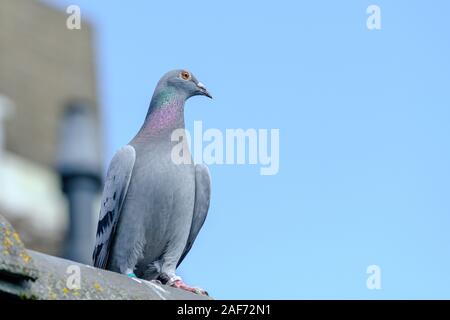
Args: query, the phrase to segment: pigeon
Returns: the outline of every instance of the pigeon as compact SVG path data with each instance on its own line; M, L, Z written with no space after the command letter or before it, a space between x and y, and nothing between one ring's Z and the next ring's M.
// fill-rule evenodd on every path
M134 138L126 145L117 151L112 159L107 172L102 198L93 257L93 266L149 281L157 281L178 288L200 294L208 294L202 289L188 286L176 273L176 269L187 255L204 223L209 209L211 186L209 170L204 164L193 164L191 154L183 154L183 160L187 157L192 161L174 161L172 153L175 145L181 141L187 145L182 152L189 152L186 140L184 118L185 101L191 97L200 95L212 98L205 86L188 70L174 70L165 74L157 84L143 125ZM172 132L179 130L184 133L178 141L173 141Z

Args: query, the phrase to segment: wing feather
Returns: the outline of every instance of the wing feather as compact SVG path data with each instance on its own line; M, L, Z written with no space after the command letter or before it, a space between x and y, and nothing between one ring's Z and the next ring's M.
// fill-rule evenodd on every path
M184 251L179 260L177 266L182 262L190 250L196 238L206 219L207 214L209 209L211 189L211 181L209 172L208 167L202 164L197 164L195 167L196 176L195 179L195 198L193 218L192 222L189 236Z
M102 196L102 200L96 237L96 243L93 255L93 263L95 267L102 268L106 268L108 261L109 254L114 237L117 224L126 195L131 178L136 156L134 147L126 145L117 152L111 161L108 171Z

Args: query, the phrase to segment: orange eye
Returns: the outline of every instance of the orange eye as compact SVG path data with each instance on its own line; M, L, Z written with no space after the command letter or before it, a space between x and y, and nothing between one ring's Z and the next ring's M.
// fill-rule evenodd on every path
M191 76L189 72L187 71L182 71L180 75L181 75L181 78L185 80L189 80Z

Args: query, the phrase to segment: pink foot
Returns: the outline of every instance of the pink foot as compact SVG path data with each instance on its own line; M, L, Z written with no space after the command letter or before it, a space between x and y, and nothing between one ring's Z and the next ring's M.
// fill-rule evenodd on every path
M187 291L197 294L204 295L208 296L208 293L203 289L195 287L191 287L186 284L181 280L176 280L170 285L173 287L181 289Z

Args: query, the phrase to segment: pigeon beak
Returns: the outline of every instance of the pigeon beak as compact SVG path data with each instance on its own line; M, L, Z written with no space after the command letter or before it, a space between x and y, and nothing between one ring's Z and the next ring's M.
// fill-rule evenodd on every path
M202 95L206 96L212 99L212 96L208 91L204 85L200 82L199 83L198 81L197 86L199 90L199 94Z

